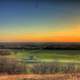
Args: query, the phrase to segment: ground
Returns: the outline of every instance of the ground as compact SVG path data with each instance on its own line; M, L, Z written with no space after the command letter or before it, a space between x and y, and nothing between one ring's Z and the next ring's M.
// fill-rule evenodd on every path
M46 75L42 75L32 74L25 74L27 75L23 74L19 74L21 75L8 75L0 76L0 80L80 80L80 74L56 74L52 75L50 74Z

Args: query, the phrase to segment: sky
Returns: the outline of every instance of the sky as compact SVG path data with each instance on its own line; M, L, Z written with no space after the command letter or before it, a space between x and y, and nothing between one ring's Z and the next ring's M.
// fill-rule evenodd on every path
M80 2L63 2L55 1L57 2L50 0L0 0L0 41L3 42L80 42Z

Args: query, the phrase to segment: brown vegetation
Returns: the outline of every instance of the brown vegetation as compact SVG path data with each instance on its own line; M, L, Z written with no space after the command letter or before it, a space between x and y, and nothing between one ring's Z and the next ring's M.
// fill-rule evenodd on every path
M11 55L11 51L7 49L0 49L0 56L2 56Z
M26 69L26 68L23 64L19 63L16 59L10 59L6 57L0 56L0 74L6 74L4 73L9 74L16 74L23 73Z
M32 73L37 74L50 74L63 73L80 73L80 65L72 63L66 63L62 64L60 63L54 62L52 63L40 63L34 64L32 68L31 69Z

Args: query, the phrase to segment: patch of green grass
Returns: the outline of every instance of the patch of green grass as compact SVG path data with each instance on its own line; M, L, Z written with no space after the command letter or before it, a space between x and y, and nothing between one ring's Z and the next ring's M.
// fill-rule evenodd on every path
M10 55L13 56L17 58L28 58L30 56L34 56L38 59L56 59L67 60L65 59L70 60L80 60L80 53L79 55L80 51L78 50L79 51L65 50L25 50L23 51L19 51L15 54Z

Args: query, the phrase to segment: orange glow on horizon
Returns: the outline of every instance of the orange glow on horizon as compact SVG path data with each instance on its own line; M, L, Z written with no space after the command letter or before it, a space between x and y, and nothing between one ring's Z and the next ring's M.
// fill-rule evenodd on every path
M44 33L46 32L40 33L29 33L21 34L17 35L19 34L16 35L12 34L14 35L10 34L10 35L5 34L7 35L0 35L0 41L5 42L80 42L80 28L75 28L75 29L68 31L54 32L50 32Z
M78 36L17 36L19 37L11 36L13 37L10 36L6 37L8 36L0 38L0 41L4 41L13 42L80 42L80 37Z

